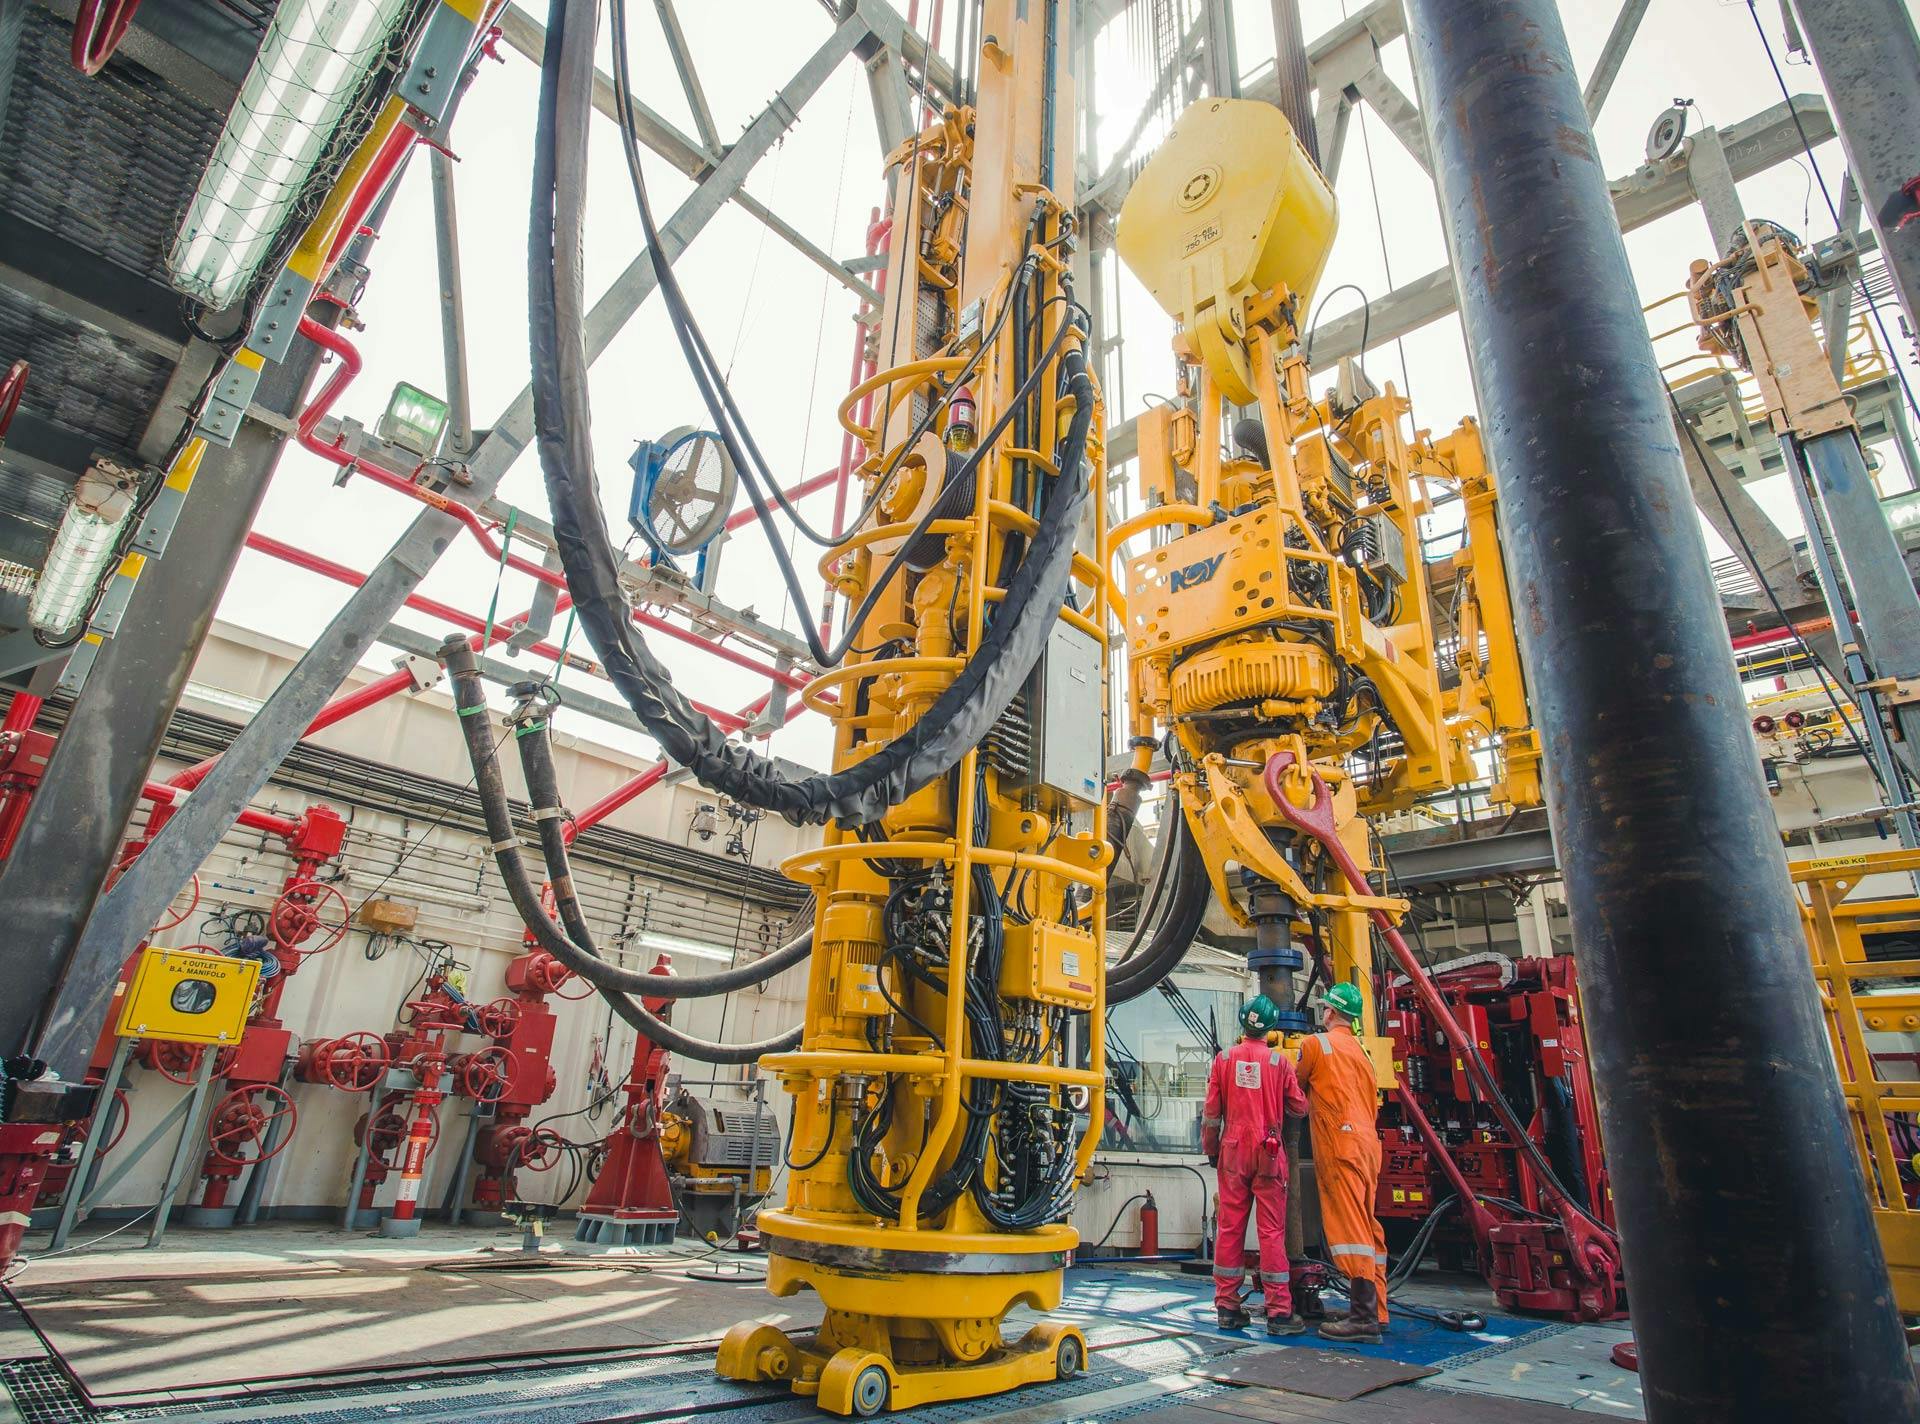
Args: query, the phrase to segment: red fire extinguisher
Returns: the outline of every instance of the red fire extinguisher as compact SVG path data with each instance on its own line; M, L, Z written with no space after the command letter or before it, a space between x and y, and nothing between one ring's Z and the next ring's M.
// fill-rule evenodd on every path
M1148 1190L1138 1211L1139 1241L1138 1255L1142 1257L1153 1257L1159 1255L1158 1226L1159 1213L1153 1195Z

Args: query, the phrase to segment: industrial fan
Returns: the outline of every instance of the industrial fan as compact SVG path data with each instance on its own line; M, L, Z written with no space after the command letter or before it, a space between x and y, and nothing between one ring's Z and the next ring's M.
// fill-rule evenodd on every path
M675 429L657 441L641 441L629 461L635 475L628 519L632 527L663 559L698 554L721 533L734 496L738 474L718 434L688 426Z

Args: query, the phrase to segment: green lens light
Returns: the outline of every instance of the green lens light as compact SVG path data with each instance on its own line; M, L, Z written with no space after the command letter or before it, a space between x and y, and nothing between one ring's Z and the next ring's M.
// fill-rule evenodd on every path
M449 408L448 403L402 381L395 387L377 430L379 438L423 457L430 457L437 448L448 420Z

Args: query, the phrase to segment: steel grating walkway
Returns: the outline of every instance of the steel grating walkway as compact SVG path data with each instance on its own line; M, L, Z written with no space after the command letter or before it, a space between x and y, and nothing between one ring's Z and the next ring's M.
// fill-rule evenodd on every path
M197 1424L240 1424L244 1421L297 1420L307 1424L366 1424L370 1421L499 1421L540 1419L545 1424L575 1424L712 1419L732 1424L783 1424L821 1417L810 1402L776 1386L742 1386L718 1380L712 1374L710 1349L701 1349L695 1362L684 1357L482 1372L430 1382L254 1393L245 1399L138 1408L90 1410L55 1362L45 1359L0 1363L0 1378L23 1424L91 1424L95 1421L193 1420ZM1072 1399L1074 1419L1112 1421L1163 1404L1174 1391L1197 1400L1227 1387L1182 1376L1193 1362L1235 1343L1178 1338L1146 1340L1096 1351L1087 1373L1076 1380L1029 1387L1006 1396L921 1408L891 1417L934 1424L995 1419L1062 1419L1062 1403Z

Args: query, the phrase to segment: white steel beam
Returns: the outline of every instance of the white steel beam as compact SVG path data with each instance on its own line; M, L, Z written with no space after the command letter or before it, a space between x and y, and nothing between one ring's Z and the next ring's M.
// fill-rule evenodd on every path
M697 129L707 152L717 156L721 151L722 145L682 28L671 0L655 0L655 6L668 48Z
M1613 86L1651 0L1623 0L1621 8L1583 92L1583 102L1590 120L1598 117Z

